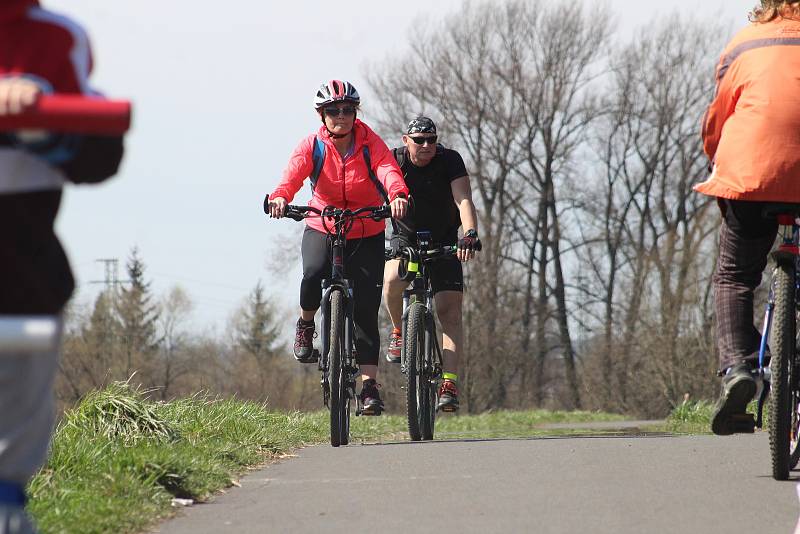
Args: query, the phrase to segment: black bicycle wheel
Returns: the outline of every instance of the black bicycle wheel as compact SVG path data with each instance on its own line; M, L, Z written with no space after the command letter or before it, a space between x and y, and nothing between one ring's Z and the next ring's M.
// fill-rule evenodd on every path
M798 338L797 325L800 314L795 307L795 348L788 366L789 372L789 384L791 385L790 406L791 419L790 446L790 469L795 469L800 459L800 388L798 370ZM795 291L795 306L798 305L797 291Z
M775 303L772 332L771 357L770 369L772 374L769 407L769 431L773 478L777 480L787 480L789 475L791 458L790 452L792 428L792 413L797 409L792 409L791 370L795 349L795 272L794 263L789 261L780 261L774 270L774 293Z
M434 436L436 409L436 383L434 374L433 349L435 342L432 338L426 341L422 369L418 383L418 397L420 400L419 404L420 428L423 440L432 440ZM432 337L436 335L433 317L429 315L426 319L427 329L428 335Z
M425 307L421 304L416 302L411 304L408 311L406 328L404 335L404 357L406 377L406 400L408 427L410 436L413 441L418 441L422 439L422 426L421 421L423 413L419 395L421 378L420 373L424 352L424 333Z
M330 294L330 329L328 354L330 395L330 439L332 447L337 447L343 444L347 444L347 438L342 439L344 430L347 425L345 413L347 409L347 395L345 388L343 370L344 320L343 303L343 296L341 290L333 289Z

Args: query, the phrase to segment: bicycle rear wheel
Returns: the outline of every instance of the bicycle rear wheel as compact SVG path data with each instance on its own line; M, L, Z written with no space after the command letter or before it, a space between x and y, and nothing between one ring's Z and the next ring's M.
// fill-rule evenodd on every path
M422 440L432 440L434 436L437 396L436 383L434 374L435 370L433 359L433 348L436 342L432 338L436 333L432 315L426 318L427 329L426 332L432 339L426 339L422 369L418 383L418 397L420 400L419 405Z
M349 404L346 386L345 371L343 367L344 351L344 322L343 295L340 290L335 289L330 292L330 328L328 358L329 368L330 400L330 440L333 447L347 444L349 440Z
M793 397L793 382L792 378L795 350L795 266L793 261L779 261L774 273L774 293L775 303L772 334L773 334L770 366L772 378L769 405L769 431L773 478L777 480L788 480L790 468L793 427L792 423L797 411L796 405L792 407Z
M406 401L408 426L410 437L414 442L423 439L422 430L423 408L420 396L420 382L425 380L420 375L424 353L424 333L425 307L421 304L414 301L409 308L406 321L406 330L404 334L404 358L406 378Z

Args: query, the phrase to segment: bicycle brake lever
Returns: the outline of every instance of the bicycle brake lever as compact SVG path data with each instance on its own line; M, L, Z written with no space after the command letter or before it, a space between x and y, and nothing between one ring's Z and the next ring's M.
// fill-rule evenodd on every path
M304 215L296 212L287 212L283 215L288 218L292 219L296 221L301 221L304 219Z

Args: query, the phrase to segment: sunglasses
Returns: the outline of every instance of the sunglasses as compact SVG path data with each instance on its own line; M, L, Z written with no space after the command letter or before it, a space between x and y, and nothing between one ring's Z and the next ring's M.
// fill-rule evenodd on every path
M423 145L426 143L432 145L437 143L438 136L434 135L435 136L421 137L414 137L408 136L412 141L418 145Z
M349 116L354 116L356 112L356 107L331 107L329 108L324 108L324 112L326 116L330 117Z

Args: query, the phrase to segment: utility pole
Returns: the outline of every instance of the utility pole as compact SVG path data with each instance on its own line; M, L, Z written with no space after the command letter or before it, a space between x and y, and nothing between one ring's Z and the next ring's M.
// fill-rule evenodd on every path
M105 284L105 291L116 291L118 285L126 282L119 280L118 272L119 266L119 260L116 258L102 258L95 261L104 264L105 274L105 279L102 281L90 281L91 284L98 284L100 283Z

